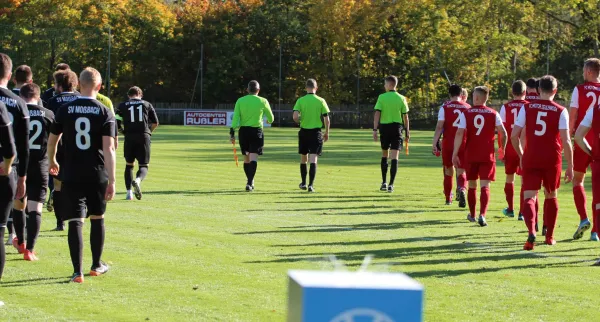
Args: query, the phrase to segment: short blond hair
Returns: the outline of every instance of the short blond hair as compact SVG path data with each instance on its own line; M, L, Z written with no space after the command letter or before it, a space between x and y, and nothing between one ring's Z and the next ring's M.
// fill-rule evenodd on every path
M94 88L101 84L102 84L102 78L100 72L99 72L95 69L91 67L87 67L80 73L79 82L80 86L83 88L87 88L92 87Z

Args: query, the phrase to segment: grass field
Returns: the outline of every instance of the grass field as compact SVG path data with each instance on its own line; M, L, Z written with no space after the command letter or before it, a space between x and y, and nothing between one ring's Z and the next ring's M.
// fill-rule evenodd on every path
M482 228L465 221L466 211L443 205L440 159L430 156L430 132L413 132L410 157L402 155L395 194L380 193L379 146L371 140L371 130L334 130L319 164L315 195L297 190L299 179L296 149L296 129L267 129L265 155L260 159L256 181L256 192L244 193L245 179L242 167L235 169L226 128L159 127L153 139L153 157L149 175L143 186L145 193L142 201L125 201L122 177L123 161L119 158L118 200L109 204L106 222L107 234L104 258L113 268L107 276L87 279L84 285L65 284L72 272L65 233L50 232L54 222L53 214L46 213L37 249L40 262L24 262L11 246L8 251L4 281L0 285L0 321L34 320L187 321L284 321L286 316L287 281L286 272L290 269L333 269L324 256L333 253L355 271L366 254L374 254L375 260L372 269L406 273L425 285L425 317L427 321L589 321L597 319L599 268L590 266L599 253L600 245L587 241L589 234L581 241L570 240L578 221L569 186L565 186L559 197L561 207L555 247L539 245L534 252L521 251L527 235L524 223L502 217L501 210L504 206L503 179L493 185L488 227ZM91 255L87 244L83 267L91 266ZM83 233L89 237L87 223Z

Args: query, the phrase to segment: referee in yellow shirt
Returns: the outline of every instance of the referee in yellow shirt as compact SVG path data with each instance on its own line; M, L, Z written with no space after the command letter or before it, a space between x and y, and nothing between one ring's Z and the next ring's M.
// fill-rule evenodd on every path
M235 144L235 130L239 128L239 142L241 151L244 156L244 169L247 179L246 191L250 192L254 190L254 179L257 169L258 156L263 154L264 139L263 130L263 116L266 115L267 119L267 123L272 124L274 117L268 102L265 98L258 96L260 90L260 86L258 82L254 80L248 84L248 95L238 99L235 105L234 113L230 132L231 142Z
M380 95L375 106L373 134L374 141L378 141L378 129L380 134L380 139L382 151L381 168L382 178L381 191L394 192L394 181L397 173L399 152L403 144L403 138L402 133L404 130L407 143L410 139L408 112L409 108L405 97L396 92L398 81L397 76L388 76L385 80L385 85L386 93ZM388 185L386 180L388 168L388 158L391 158L390 180Z
M303 190L310 192L315 192L313 185L317 169L317 158L322 154L323 143L328 141L330 125L329 110L327 103L324 99L316 95L317 88L318 89L316 80L312 79L307 79L306 86L307 95L298 99L294 108L293 118L296 123L300 123L300 130L298 134L299 142L299 153L301 157L300 169L302 182L299 187ZM309 181L308 189L306 185L307 165L310 160ZM323 126L325 122L325 134L323 135L321 130Z

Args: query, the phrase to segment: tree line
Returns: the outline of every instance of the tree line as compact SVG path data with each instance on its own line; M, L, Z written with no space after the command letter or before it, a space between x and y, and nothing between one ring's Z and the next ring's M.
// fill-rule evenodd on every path
M123 98L129 86L136 85L144 89L146 98L155 102L190 102L194 91L194 102L199 102L201 89L203 104L232 103L242 94L248 81L255 78L261 82L262 92L274 106L278 103L281 77L281 103L293 103L303 92L304 79L311 77L318 79L321 95L333 104L371 104L382 91L383 78L390 73L400 77L399 91L407 96L412 105L423 106L438 104L447 97L446 90L449 83L457 83L469 88L484 84L491 87L494 99L508 99L511 81L551 73L559 79L562 99L568 98L572 87L580 81L582 64L587 57L599 56L598 39L600 28L599 0L302 0L198 0L176 1L144 0L0 0L0 49L14 57L16 64L28 64L34 69L36 81L48 85L54 64L65 61L77 70L91 64L111 77L107 90L114 99ZM201 67L203 76L202 89L196 79Z

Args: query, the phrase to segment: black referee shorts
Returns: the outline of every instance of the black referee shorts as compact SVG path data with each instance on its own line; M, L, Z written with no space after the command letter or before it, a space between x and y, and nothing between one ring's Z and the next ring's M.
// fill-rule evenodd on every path
M301 129L298 133L299 144L298 145L298 150L299 154L304 155L311 154L315 154L319 156L322 154L323 142L323 137L321 129Z
M239 130L239 142L241 151L243 155L247 155L250 153L255 153L259 155L263 154L264 141L264 137L262 128L246 127L241 127Z
M16 167L13 167L11 174L7 176L0 176L0 227L6 227L8 219L13 208L14 199L16 194L16 180L17 176L16 171Z
M399 123L392 123L388 124L380 124L379 130L380 136L380 141L382 150L400 150L403 145L403 125Z
M65 208L63 220L80 219L86 218L90 215L104 215L107 203L105 199L105 195L109 181L101 181L103 182L87 183L64 182L62 185L62 194L65 198Z
M139 165L145 165L149 164L150 160L151 146L151 139L150 135L144 134L136 134L134 135L125 135L124 146L124 156L127 163L133 163L137 160Z
M27 177L26 182L26 187L27 199L32 201L39 202L45 202L47 193L49 172L48 174L48 159L44 159L44 160L33 162L29 164Z

